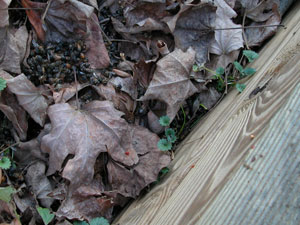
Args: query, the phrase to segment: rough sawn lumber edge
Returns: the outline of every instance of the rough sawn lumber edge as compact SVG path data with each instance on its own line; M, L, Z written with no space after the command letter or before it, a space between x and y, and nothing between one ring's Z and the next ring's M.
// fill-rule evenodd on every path
M247 87L240 95L234 89L194 130L178 148L168 177L145 196L138 199L131 204L113 224L123 225L127 224L134 225L153 224L157 225L195 224L234 172L240 167L251 146L262 136L271 119L284 103L300 80L300 2L297 2L283 22L287 28L282 28L260 53L260 57L251 66L259 71L247 82ZM249 100L249 96L254 89L267 85L265 89ZM249 138L252 133L256 137L253 139Z

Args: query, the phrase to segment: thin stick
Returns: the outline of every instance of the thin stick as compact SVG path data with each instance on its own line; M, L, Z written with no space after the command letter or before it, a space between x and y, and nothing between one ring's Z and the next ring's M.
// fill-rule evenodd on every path
M207 29L200 29L203 30L215 30L213 31L220 30L225 30L240 29L251 29L256 28L271 27L285 27L285 25L281 24L277 24L279 25L260 25L246 26L242 27L244 26L239 27L223 28Z
M19 144L19 142L17 142L13 144L0 151L0 154L4 152L10 148L15 146Z
M137 42L123 39L110 39L111 42L127 42L136 44Z
M81 109L79 107L78 92L78 85L76 71L74 67L73 68L74 76L75 80L76 90L76 100L77 110Z
M0 10L44 10L44 8L0 8Z
M47 13L49 9L50 5L52 1L53 0L49 0L48 4L47 5L45 10L41 19L42 19L42 23L44 23L44 20Z
M245 26L245 21L247 13L247 10L246 10L243 16L242 27L243 27L242 32L245 43L246 48L249 50L250 49L248 45L247 37L246 36L244 26L245 28L244 24Z

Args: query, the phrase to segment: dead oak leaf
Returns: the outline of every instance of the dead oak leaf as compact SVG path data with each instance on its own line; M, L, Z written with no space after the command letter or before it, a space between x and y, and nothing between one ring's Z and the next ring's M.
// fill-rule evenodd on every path
M46 99L40 92L27 78L23 73L12 79L7 80L7 86L9 90L10 91L14 94L15 94L17 98L19 103L29 114L33 119L36 122L41 126L43 126L44 125L47 114L48 103Z
M178 110L185 99L197 92L197 89L190 80L189 75L193 64L195 59L195 51L190 47L185 53L179 49L174 50L173 52L158 61L156 70L154 74L153 78L144 96L140 100L144 101L145 100L155 99L167 103L167 110L166 114L173 120Z
M138 158L136 153L132 146L130 137L128 133L128 125L126 121L120 117L124 114L114 108L112 102L106 101L92 101L84 106L83 110L76 110L66 103L56 104L49 107L48 114L51 121L52 127L51 133L43 137L41 147L43 151L49 153L49 168L47 172L48 176L56 171L63 170L62 176L70 181L73 188L76 188L85 182L89 183L92 179L94 174L94 166L97 156L102 152L107 152L115 160L127 166L132 166L138 162ZM74 158L68 160L66 166L62 168L63 162L68 156L73 154ZM131 154L124 154L128 152Z
M139 163L133 167L127 168L119 163L111 160L107 164L109 182L111 185L113 190L117 192L126 197L130 197L135 198L139 195L140 191L153 182L157 180L158 175L161 169L168 166L171 160L170 155L164 152L160 151L157 147L157 142L159 141L159 137L155 134L152 133L147 129L140 126L131 126L131 135L133 143L134 148L139 155Z

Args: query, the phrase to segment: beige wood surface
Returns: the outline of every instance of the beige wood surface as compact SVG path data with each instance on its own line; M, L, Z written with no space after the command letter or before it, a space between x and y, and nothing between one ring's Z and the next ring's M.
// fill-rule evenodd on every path
M113 224L146 225L150 224L157 225L179 225L196 224L210 207L219 193L243 164L245 158L253 146L263 138L272 118L283 106L300 80L300 1L298 1L283 22L287 28L281 28L274 38L268 43L260 53L260 57L251 66L258 71L247 83L246 89L239 95L236 90L232 90L226 98L212 111L202 121L177 149L175 158L172 163L170 172L161 184L157 186L146 195L133 202ZM258 87L263 87L266 83L266 89L249 99L249 95Z

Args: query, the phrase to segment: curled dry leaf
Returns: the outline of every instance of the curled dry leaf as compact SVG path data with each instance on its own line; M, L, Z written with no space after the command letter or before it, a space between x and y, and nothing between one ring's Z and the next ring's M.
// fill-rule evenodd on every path
M62 176L70 181L73 190L85 182L90 183L94 174L94 166L97 156L102 152L108 152L113 159L127 166L132 166L138 162L137 154L132 147L131 140L128 131L128 125L126 121L120 117L124 114L115 109L110 101L94 101L85 105L82 110L76 110L66 103L53 105L49 107L48 114L51 121L52 127L51 133L43 137L42 142L42 151L49 153L49 168L47 174L52 174L56 171L63 170ZM63 163L69 154L75 157L68 160L66 166L62 168ZM125 152L130 152L130 155L126 155Z
M11 2L11 0L1 0L0 3L0 28L4 27L9 25L9 16L8 11L7 9L9 5Z
M136 99L137 97L137 89L136 85L135 85L132 77L123 78L119 77L115 77L111 79L108 81L116 87L121 89L120 90L128 94L133 98L131 99Z
M212 38L214 34L213 29L215 25L216 13L216 8L210 5L200 5L202 6L192 7L181 14L177 20L174 32L175 43L176 47L181 49L185 51L187 48L191 47L195 50L196 54L196 62L200 65L206 62L208 57L208 49Z
M248 46L257 46L259 45L265 40L271 36L276 33L277 27L275 26L271 27L264 27L258 28L246 29L245 32L247 39ZM268 25L276 25L280 24L281 18L278 5L274 2L272 10L272 15L264 22L253 22L249 25L251 26Z
M31 187L31 190L39 201L40 201L41 206L46 208L50 208L54 200L54 199L47 196L52 190L52 187L49 180L45 175L46 167L45 163L40 161L36 161L36 162L32 164L28 167L27 172L25 176L25 180L28 186Z
M112 102L115 108L125 113L125 118L131 120L133 119L133 114L136 107L136 101L133 100L129 95L124 92L117 92L112 84L108 83L107 85L103 85L101 84L98 86L92 86L93 88L103 99L108 100Z
M167 111L166 113L172 121L184 100L197 92L197 89L190 80L189 75L193 64L195 59L195 51L190 47L185 53L179 49L174 50L174 51L157 62L157 67L152 80L144 96L140 100L144 101L152 99L159 100L167 104Z
M141 59L135 64L134 65L134 69L133 78L135 82L137 81L142 87L146 88L148 87L151 80L152 80L153 74L155 70L155 63L153 62L145 62L145 60Z
M157 148L157 142L159 141L159 137L146 129L140 126L131 126L131 135L133 142L133 146L139 156L139 163L132 168L127 168L119 163L111 160L109 161L107 166L109 179L109 182L114 190L126 197L130 197L135 198L139 195L140 191L148 185L157 180L158 175L161 169L169 165L171 159L169 154L161 151Z
M27 41L28 37L28 33L26 27L24 26L19 27L21 28L15 29L7 27L1 28L0 29L0 68L7 71L15 73L21 73L20 63L22 62L25 55Z
M35 122L37 122L40 126L44 125L47 114L48 103L46 99L40 92L27 78L24 74L21 74L16 77L7 81L7 86L9 90L10 91L14 94L15 94L17 98L20 105L28 112Z

